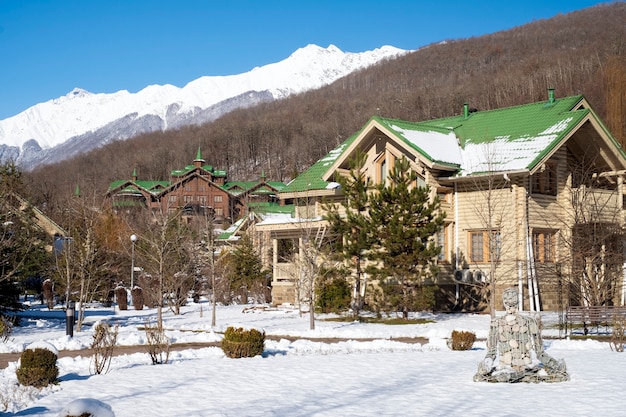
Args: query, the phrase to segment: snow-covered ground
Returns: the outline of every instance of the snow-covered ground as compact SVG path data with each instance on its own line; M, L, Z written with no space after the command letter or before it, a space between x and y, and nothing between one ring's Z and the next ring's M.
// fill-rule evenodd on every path
M478 341L470 351L451 351L445 343L453 330L470 330L482 339L488 335L489 315L458 314L418 315L433 321L426 324L391 325L328 321L319 316L314 330L309 330L309 318L289 309L250 309L244 313L244 306L218 307L217 327L211 328L211 312L209 303L190 303L179 316L165 313L167 333L174 343L221 340L221 333L229 326L254 328L265 331L267 335L295 336L311 338L334 337L354 339L337 343L324 343L303 339L292 342L266 340L264 355L253 358L229 359L216 347L173 351L167 364L152 366L149 354L142 352L114 357L108 374L94 375L90 373L90 357L62 358L58 360L60 383L40 390L17 386L15 361L0 372L0 409L17 416L56 416L72 401L80 399L95 411L97 400L107 404L116 417L165 416L558 416L622 416L626 414L626 397L623 392L626 381L626 354L612 351L608 343L550 338L560 334L552 325L558 320L554 313L542 314L544 343L550 356L566 361L571 380L563 383L499 384L473 382L472 377L486 352L484 341ZM9 342L0 345L0 352L20 352L31 342L47 342L59 350L89 348L92 338L92 323L101 320L119 324L118 345L144 345L144 332L138 328L155 317L155 309L133 310L94 309L89 311L87 326L71 338L65 335L64 317L23 319L23 327L16 328ZM420 336L430 339L426 345L400 343L393 338ZM357 341L363 338L378 338L373 341Z

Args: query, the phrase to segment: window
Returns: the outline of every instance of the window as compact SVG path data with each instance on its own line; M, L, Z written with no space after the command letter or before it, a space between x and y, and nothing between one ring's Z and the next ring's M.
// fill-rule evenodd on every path
M555 262L556 244L556 232L552 230L536 230L532 232L533 252L535 262L544 263L551 263Z
M277 250L278 258L279 262L288 262L292 260L293 256L297 253L298 245L295 239L277 239Z
M387 167L386 160L383 159L379 166L379 179L380 177L379 183L383 184L386 182L387 174Z
M492 261L498 262L500 259L502 247L501 234L499 230L478 230L469 232L470 252L469 257L472 262L477 263L486 263Z
M223 216L223 209L219 208L216 208L215 211L215 215L218 216Z
M217 203L221 203L222 201L222 195L215 195L214 198L214 202Z
M177 195L169 195L168 197L168 201L171 203L176 203L177 201Z
M448 240L448 232L449 226L445 225L436 235L436 241L437 245L441 248L441 250L437 258L438 262L448 262L449 260L448 255L449 257Z
M377 158L375 162L376 171L376 175L375 182L378 184L383 184L386 182L388 170L386 155L386 153L384 150Z
M452 200L452 193L446 190L439 190L437 191L437 195L439 198L441 203L444 204L450 204Z
M206 196L197 196L197 198L198 202L202 204L206 204Z
M547 163L541 168L543 169L532 176L532 192L534 193L548 195L557 195L557 188L556 165L555 163Z
M185 204L193 202L193 197L189 195L184 195L183 198L183 200Z

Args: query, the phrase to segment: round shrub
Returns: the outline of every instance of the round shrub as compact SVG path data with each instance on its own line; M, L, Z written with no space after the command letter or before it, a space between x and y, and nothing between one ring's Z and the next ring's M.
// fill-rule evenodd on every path
M222 349L227 357L233 358L252 357L263 354L264 349L265 333L255 329L245 330L242 328L235 328L231 326L226 329L221 345Z
M56 382L59 371L56 364L57 358L57 354L47 349L38 347L33 349L26 349L22 354L20 358L20 365L16 372L18 382L22 385L38 387L44 387L52 383Z
M453 350L470 350L472 347L476 339L475 333L467 331L461 331L453 330L451 337L448 341L448 346Z

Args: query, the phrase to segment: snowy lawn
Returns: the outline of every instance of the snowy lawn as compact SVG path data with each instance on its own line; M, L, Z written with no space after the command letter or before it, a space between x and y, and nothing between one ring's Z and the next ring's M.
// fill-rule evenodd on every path
M519 384L474 383L472 377L486 352L484 341L477 341L471 351L450 351L445 340L453 330L471 330L480 338L486 338L489 327L489 315L421 315L434 323L402 325L371 324L316 320L316 330L309 330L309 318L287 309L254 310L244 313L242 306L218 307L216 329L211 329L209 304L188 305L180 316L165 314L166 333L175 342L217 341L227 326L256 328L272 335L307 337L376 338L380 340L325 343L307 340L266 340L264 355L253 358L229 359L216 347L171 352L169 364L152 365L149 355L143 352L113 357L110 372L102 375L90 375L90 357L62 358L58 360L60 384L37 391L18 386L15 375L16 362L0 372L0 408L17 416L57 416L67 404L82 397L107 403L116 416L486 416L621 416L626 414L626 397L622 392L626 382L626 353L613 352L607 343L588 340L545 340L547 351L552 357L565 359L571 380L563 383ZM20 352L32 341L46 341L59 350L89 348L92 339L91 326L98 319L120 324L118 345L144 344L145 336L139 328L149 319L154 319L155 310L140 311L93 310L88 317L88 326L72 338L66 337L64 320L48 318L24 319L24 326L16 329L10 341L0 346L0 352ZM551 326L557 316L547 312L542 318L546 327L543 338L559 334ZM400 343L393 337L429 337L427 345Z

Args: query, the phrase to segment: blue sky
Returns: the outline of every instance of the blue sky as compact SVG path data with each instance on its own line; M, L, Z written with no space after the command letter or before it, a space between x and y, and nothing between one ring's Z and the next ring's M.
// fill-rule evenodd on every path
M466 38L499 31L605 2L589 0L461 1L369 0L353 1L331 0L301 1L223 0L0 0L0 119L12 116L35 104L65 95L77 86L94 93L110 93L124 89L135 92L151 84L171 84L181 87L202 75L231 75L248 71L255 67L282 60L299 48L312 43L326 48L330 43L347 52L361 52L385 45L406 49L416 49L441 40Z

